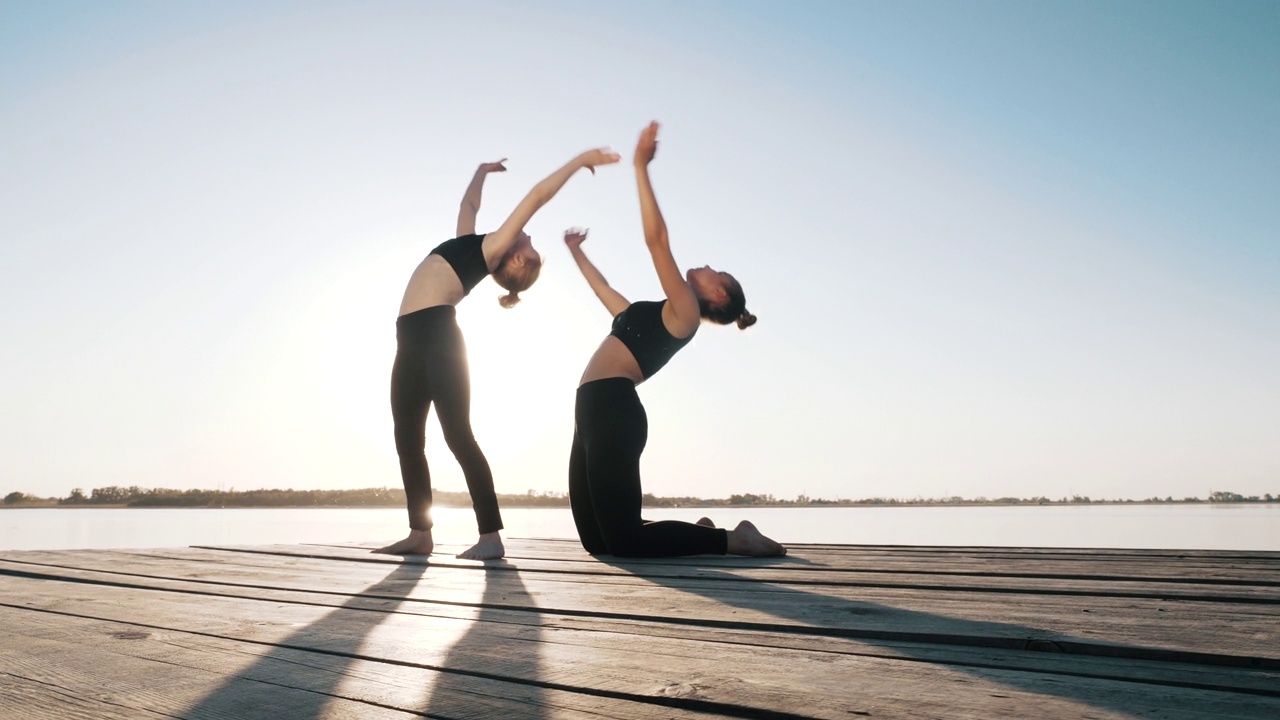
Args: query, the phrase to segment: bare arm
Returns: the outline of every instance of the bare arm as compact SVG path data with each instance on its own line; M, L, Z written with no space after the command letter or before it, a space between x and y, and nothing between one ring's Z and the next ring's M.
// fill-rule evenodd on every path
M521 230L537 211L556 194L576 171L585 167L594 174L595 166L616 163L620 159L617 154L605 149L593 149L581 154L540 182L524 197L500 228L486 236L482 246L484 255L491 268L500 260L515 243Z
M587 230L574 228L566 231L564 237L566 243L574 260L593 291L607 309L611 316L615 316L627 308L630 304L628 300L610 286L608 282L586 255L581 246L587 235Z
M648 165L656 153L658 124L654 121L641 134L634 161L638 187L645 240L661 284L668 301L664 314L664 322L675 337L687 337L695 331L701 320L697 297L687 283L671 252L667 229L654 194L648 172Z
M507 158L494 162L481 164L477 169L465 193L460 206L456 231L458 237L475 233L477 216L481 203L481 197L484 182L488 173L495 172L506 172L505 163Z

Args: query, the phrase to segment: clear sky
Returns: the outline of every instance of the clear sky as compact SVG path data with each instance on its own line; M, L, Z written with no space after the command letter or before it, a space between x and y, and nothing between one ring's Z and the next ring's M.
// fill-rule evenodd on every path
M0 490L64 496L72 487L338 488L400 485L387 398L396 311L410 271L434 245L452 235L459 199L477 163L509 156L509 173L490 177L478 226L493 229L531 185L583 149L610 144L629 158L638 131L653 118L665 128L652 174L679 263L728 269L740 279L759 324L745 332L711 325L640 392L651 420L644 486L655 494L856 497L1091 495L1097 498L1280 492L1280 3L1268 2L710 2L40 3L0 0ZM578 176L527 227L548 262L521 306L504 312L487 280L459 308L471 355L474 429L494 468L497 491L565 490L575 382L610 322L565 252L559 233L572 224L592 228L587 250L616 288L633 300L660 296L642 240L633 176L625 165ZM433 420L427 446L437 489L465 487Z

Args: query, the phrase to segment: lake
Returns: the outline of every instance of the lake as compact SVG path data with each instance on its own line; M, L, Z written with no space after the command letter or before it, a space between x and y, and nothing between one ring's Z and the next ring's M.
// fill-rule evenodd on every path
M1093 506L754 508L646 509L645 518L695 520L704 514L723 527L749 518L765 533L785 543L812 543L1040 547L1280 550L1280 504L1102 505ZM0 550L156 547L219 544L254 545L282 543L389 542L401 538L408 527L403 509L158 509L34 508L0 510ZM503 509L507 537L576 538L574 526L568 508ZM477 537L471 509L438 507L434 510L436 542L470 543Z

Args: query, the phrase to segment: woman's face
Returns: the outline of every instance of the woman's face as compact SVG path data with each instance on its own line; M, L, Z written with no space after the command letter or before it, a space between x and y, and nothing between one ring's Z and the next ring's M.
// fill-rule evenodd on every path
M533 247L531 237L522 230L518 236L515 245L512 250L512 256L518 256L523 258L525 264L541 260L540 256Z
M727 287L732 278L728 273L716 271L707 265L700 268L694 268L687 271L686 280L697 296L713 305L721 304L728 299Z

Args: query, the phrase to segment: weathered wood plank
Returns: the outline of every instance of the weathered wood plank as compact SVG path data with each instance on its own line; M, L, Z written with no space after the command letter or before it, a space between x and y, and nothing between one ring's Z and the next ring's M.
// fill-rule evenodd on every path
M79 685L81 678L74 678L65 685L55 685L25 678L21 675L6 671L0 664L0 718L10 719L53 720L134 720L140 718L171 718L176 716L146 708L121 706L117 703L97 700L82 694Z
M223 720L281 717L281 708L289 708L288 717L333 720L406 720L417 715L258 678L235 675L227 666L211 670L165 661L160 662L97 649L83 633L70 642L54 642L31 637L22 631L34 621L31 617L15 618L5 614L11 634L15 623L19 629L0 645L0 717L103 720L131 720L142 717ZM128 638L146 635L129 625L116 625L117 643L131 643Z
M50 583L11 577L4 579L6 597L44 606L56 612L86 614L168 632L200 632L218 637L339 655L350 654L350 648L374 649L381 660L417 667L447 667L455 672L504 673L524 681L670 702L677 707L699 707L743 717L750 711L777 714L803 708L805 715L839 718L870 711L877 716L957 717L1025 717L1027 707L1046 717L1124 717L1133 713L1163 713L1168 717L1259 717L1280 710L1279 699L1078 678L1069 684L1033 673L940 667L928 663L830 656L820 653L774 650L764 664L755 650L719 643L666 639L660 641L622 634L515 626L478 617L471 622L342 608L337 609L204 597L197 605L172 593L97 586L49 589ZM538 661L513 663L512 656L535 653ZM466 652L453 652L461 642Z
M1160 582L1187 583L1191 577L1196 583L1269 587L1280 588L1280 560L1261 563L1221 560L1117 557L1109 561L1089 562L1083 559L1044 558L1021 556L1005 559L994 557L965 558L943 554L913 554L904 556L885 553L824 556L797 551L781 559L754 559L710 556L652 559L612 559L617 563L636 568L672 568L687 569L705 567L747 570L764 578L778 573L801 578L807 573L824 574L900 573L905 574L974 575L988 577L1076 579L1126 583L1135 582ZM548 549L532 549L514 540L508 547L507 560L554 561L591 564L599 561L578 548L564 548L559 544ZM300 545L291 547L295 553L304 548L322 556L327 555L324 549L353 551L353 557L368 551L365 545ZM443 546L443 551L430 557L437 563L463 563L451 556L452 546ZM265 551L272 546L252 548Z
M1179 549L1067 548L981 546L873 545L848 545L801 543L787 543L788 551L810 558L828 557L841 558L882 556L896 558L917 556L927 558L992 558L1011 562L1052 559L1090 563L1103 563L1112 561L1147 560L1162 562L1205 562L1215 564L1227 562L1247 562L1280 563L1280 551ZM509 549L518 550L528 549L540 553L569 552L584 553L577 539L557 538L509 538L504 541ZM361 543L328 543L332 546L375 547L375 541ZM679 558L641 559L641 562L665 562ZM461 549L466 546L446 544L439 547ZM701 555L699 559L715 557ZM307 545L326 545L321 542Z
M1255 550L1120 548L988 546L941 545L894 545L801 543L793 546L803 549L807 548L834 553L852 553L879 551L895 553L904 552L982 554L1016 556L1076 556L1082 558L1122 556L1139 556L1181 558L1203 557L1218 560L1226 558L1246 558L1280 560L1280 551ZM573 544L573 540L563 538L554 542Z

